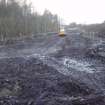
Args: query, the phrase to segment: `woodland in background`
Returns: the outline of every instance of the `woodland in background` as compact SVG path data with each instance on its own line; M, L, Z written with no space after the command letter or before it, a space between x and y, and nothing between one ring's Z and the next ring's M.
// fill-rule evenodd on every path
M0 40L2 40L2 41L7 39L25 36L29 36L34 34L34 35L38 33L53 32L57 32L58 30L59 24L57 15L53 15L52 13L47 10L46 9L42 15L38 13L38 12L33 9L31 3L27 4L25 0L24 1L20 3L20 1L16 0L0 0Z

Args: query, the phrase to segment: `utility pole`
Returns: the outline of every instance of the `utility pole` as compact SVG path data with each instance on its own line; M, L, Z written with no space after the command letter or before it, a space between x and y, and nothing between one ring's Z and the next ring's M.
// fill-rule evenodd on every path
M24 7L24 11L23 9L24 17L24 34L28 33L27 32L27 18L26 20L27 16L26 9L26 4L27 0L25 0L23 1L24 5L23 3Z

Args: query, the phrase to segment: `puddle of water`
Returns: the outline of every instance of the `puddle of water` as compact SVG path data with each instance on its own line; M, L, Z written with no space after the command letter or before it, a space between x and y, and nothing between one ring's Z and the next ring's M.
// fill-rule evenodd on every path
M95 72L95 68L90 67L93 66L87 62L80 61L75 59L67 58L63 58L63 62L64 66L68 67L66 68L71 68L75 70L81 71L89 73L94 73Z

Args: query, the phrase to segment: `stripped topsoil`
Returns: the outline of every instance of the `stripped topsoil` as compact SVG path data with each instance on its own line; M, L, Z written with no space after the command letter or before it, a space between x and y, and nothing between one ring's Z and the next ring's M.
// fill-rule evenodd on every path
M96 93L95 91L84 84L79 82L68 76L65 76L52 67L50 67L39 60L31 57L26 59L23 57L17 57L15 58L8 58L0 59L0 105L104 105L105 101L104 100L104 96L100 93Z
M85 67L84 63L84 55L86 60L85 52L88 46L88 42L90 46L90 42L88 40L78 37L63 39L61 39L58 37L51 36L46 39L45 42L38 41L38 43L34 43L34 41L30 40L30 44L23 42L22 45L19 41L19 45L15 45L11 47L9 46L0 48L0 80L0 105L105 105L105 93L104 89L105 85L104 79L105 79L104 73L105 74L104 65L104 61L103 64L98 62L98 59L94 60L94 58L88 58L88 62L94 61L93 67L96 68L96 73L90 74L83 71L74 70L71 66L73 65L77 67L74 67L74 68L78 69L78 67ZM47 55L54 50L51 49L58 49L61 47L63 48L57 52L55 55L51 54L49 60L45 61L47 63L44 63L44 60L37 57L30 56L31 55L34 54L39 53L37 54L42 54L46 51L45 55ZM56 60L65 56L75 58L70 60L66 59L67 62L69 62L69 70L65 69L64 65L59 65L59 61ZM71 70L65 74L71 73L70 75L66 75L62 74L67 71ZM78 59L82 59L82 66L80 61L78 64ZM102 70L98 70L98 68L102 66ZM53 56L57 59L51 59L52 55ZM100 86L102 91L97 91L97 89L100 90ZM29 56L25 57L28 53L29 55ZM71 61L73 61L73 64L71 64ZM94 80L95 84L92 84ZM25 43L25 47L23 43ZM77 61L77 65L75 64ZM62 43L65 42L67 43Z

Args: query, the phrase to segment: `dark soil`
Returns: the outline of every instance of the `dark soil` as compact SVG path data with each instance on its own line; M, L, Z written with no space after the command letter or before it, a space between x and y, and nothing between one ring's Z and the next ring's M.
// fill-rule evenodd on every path
M55 69L44 64L39 60L34 58L30 58L26 59L24 58L19 57L15 58L9 58L1 59L0 62L0 105L105 105L103 104L102 104L104 100L102 95L101 97L100 94L96 95L93 90L88 87L84 84L80 83L77 81L73 80L73 78L68 77L61 74L56 70ZM93 95L94 95L91 99L89 97ZM94 100L94 97L97 97L97 100L95 100L96 98ZM96 96L100 96L101 98L100 98ZM83 101L80 100L85 100ZM88 101L89 99L89 103ZM98 103L97 101L98 99Z
M77 80L74 78L70 76L66 76L60 73L56 70L56 68L51 67L46 64L44 64L41 60L31 57L13 57L15 58L9 57L11 58L0 58L0 105L105 105L105 96L102 92L97 92L92 88L86 84ZM60 43L60 46L63 48L55 54L52 54L52 56L59 59L65 56L71 57L75 57L79 59L90 59L90 61L94 60L95 59L90 57L90 58L85 55L86 50L90 45L91 41L87 39L88 40L78 37L73 36L72 40L71 37L64 39L64 43ZM1 52L10 52L8 55L13 51L14 53L18 50L26 48L30 48L31 46L35 46L37 43L34 42L35 38L33 41L30 39L27 44L27 40L23 42L23 41L15 43L15 45L12 41L6 43L6 48L4 45L4 47L0 49ZM48 40L44 42L44 45L42 42L42 49L45 45L45 47L49 48L53 45L51 44L57 44L55 43L60 38L51 36L51 38L45 39ZM105 76L100 73L99 72L98 77L99 81L102 80L102 82L98 82L104 84L104 80ZM44 38L40 39L39 37L40 41L37 39L38 43ZM96 64L97 59L94 61ZM105 64L104 61L103 64ZM47 43L49 42L50 44Z

